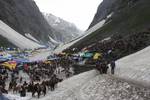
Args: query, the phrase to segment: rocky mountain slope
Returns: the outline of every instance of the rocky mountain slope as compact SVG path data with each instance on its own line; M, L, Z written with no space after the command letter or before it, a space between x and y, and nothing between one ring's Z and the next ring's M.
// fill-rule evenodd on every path
M104 21L105 21L104 25L98 29L93 32L92 33L92 34L83 39L74 45L73 47L77 47L79 48L87 46L102 40L105 38L109 37L113 37L120 36L124 38L129 38L130 36L130 35L138 33L149 32L149 30L150 22L149 24L150 18L150 13L148 9L150 8L150 1L148 0L109 0L103 0L103 1L98 8L97 12L89 28L93 27L93 26L98 24L96 23L100 23ZM146 40L144 41L148 41L150 40ZM149 43L150 45L150 42Z
M66 21L62 19L51 14L44 13L42 14L46 17L45 18L51 27L56 30L55 35L57 36L57 40L59 40L61 42L65 42L70 40L76 37L83 32L78 29L77 28L74 24Z
M92 22L89 27L92 27L93 26L102 20L106 18L109 14L114 13L114 15L118 16L118 15L123 13L124 11L125 13L125 9L127 10L131 9L135 9L133 7L137 5L138 5L138 2L139 4L141 0L110 0L112 1L108 0L103 0L103 1L99 6L97 10L97 13L96 13ZM141 5L139 6L143 6L145 5ZM146 2L144 0L142 1Z
M0 13L0 19L8 25L14 29L21 34L25 36L26 33L29 33L38 40L45 43L49 40L47 36L48 34L53 37L54 37L54 34L52 34L52 30L49 25L46 21L33 0L1 0L0 3L0 8L1 6Z
M69 27L70 23L67 27L67 23L62 24L57 27L61 27L62 28L58 28L54 27L47 22L43 15L40 11L36 4L33 0L1 0L0 3L0 20L2 21L16 31L25 37L35 42L40 44L49 45L52 47L57 44L57 40L59 42L64 42L70 40L78 34L75 33L79 31L75 28ZM3 46L12 46L12 44L8 39L3 37L4 36L0 36L0 45ZM65 27L65 29L62 29L63 24ZM68 29L68 33L64 30ZM55 20L52 18L51 16L52 20ZM55 23L50 23L53 24ZM14 43L13 45L15 45ZM70 28L72 29L69 29ZM61 31L63 32L60 32ZM74 32L71 32L72 31ZM65 34L66 33L68 34Z

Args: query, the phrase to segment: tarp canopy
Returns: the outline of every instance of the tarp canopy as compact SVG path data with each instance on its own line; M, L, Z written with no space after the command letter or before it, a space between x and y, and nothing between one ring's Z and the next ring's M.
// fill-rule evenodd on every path
M1 94L0 95L0 100L10 100L8 98Z
M0 63L3 63L8 61L8 59L4 58L0 58Z
M95 55L93 57L94 60L96 60L100 58L101 56L102 58L102 54L100 53L95 53Z
M56 55L61 56L67 55L65 52L62 52Z
M88 48L86 47L81 50L83 51L88 51Z
M83 57L88 58L89 58L93 57L93 53L89 52L85 52L83 56Z
M49 55L47 58L47 60L54 60L61 59L55 55Z
M49 61L44 61L45 64L51 64L53 62Z
M16 68L17 63L15 62L17 61L7 61L9 62L5 62L0 65L2 65L7 68L11 70Z
M23 59L20 58L16 59L12 59L18 63L27 63L31 62L27 59Z
M1 53L0 56L0 58L8 59L12 59L12 55L7 53Z
M61 58L58 57L54 57L56 58L49 58L46 60L56 60Z
M79 52L79 54L82 58L84 54L84 52Z
M80 54L72 54L72 56L80 56Z

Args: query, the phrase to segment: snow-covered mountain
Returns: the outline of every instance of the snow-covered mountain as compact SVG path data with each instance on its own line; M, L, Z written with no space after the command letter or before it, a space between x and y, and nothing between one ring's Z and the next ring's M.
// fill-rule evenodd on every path
M150 0L108 0L103 0L103 1L99 6L91 24L89 27L89 31L90 30L92 29L91 33L85 38L78 42L73 45L72 48L76 47L77 48L81 50L83 48L98 42L106 38L111 37L116 41L120 38L117 37L122 37L121 39L131 44L136 45L136 42L130 41L132 37L134 40L138 38L135 37L140 37L140 35L144 35L146 31L148 37L147 39L144 37L142 38L145 43L145 41L148 42L144 44L141 49L142 49L148 45L150 45L150 32L149 27L150 25L149 20L150 22L150 17L148 17L150 14L149 10L148 10L150 7ZM100 27L97 25L101 23L104 22L103 26L101 27ZM141 41L139 38L139 41L137 39L137 43ZM96 27L96 29L92 28L95 27Z
M128 19L124 19L124 17L127 18L129 17L131 13L138 17L137 14L137 12L138 14L140 9L145 9L150 6L146 5L147 2L148 4L148 0L110 0L112 1L108 0L103 0L103 1L99 6L97 9L97 11L93 19L93 20L90 25L89 28L93 26L102 20L106 18L109 14L113 13L114 14L112 18L110 19L114 20L114 18L120 18L117 20L121 19L120 16L122 17L122 21L126 20ZM144 14L148 14L148 11L144 12L142 13ZM135 12L131 11L133 10L137 11ZM126 14L126 16L122 16L125 14ZM137 19L133 20L136 21L136 20Z
M61 42L65 42L69 41L73 39L82 33L82 31L77 28L74 24L66 21L62 19L51 14L44 13L42 14L46 17L45 18L49 24L54 30L55 28L55 33L54 33L56 36L56 40Z
M0 3L0 20L2 21L10 27L21 35L27 38L32 41L36 42L36 43L49 46L52 48L53 48L61 42L64 42L72 40L73 38L77 36L79 32L76 27L75 27L71 24L66 23L60 19L58 20L57 20L52 17L51 18L56 21L55 24L58 24L59 20L61 20L62 23L56 28L54 24L55 23L50 24L48 23L34 1L35 0L1 0ZM15 44L7 38L2 35L0 35L0 45L3 46L7 46L11 47L14 46L21 47ZM61 27L64 26L63 28ZM66 25L68 24L68 26ZM62 24L63 23L65 24ZM70 28L72 29L69 29Z
M103 0L103 1L99 6L96 13L94 18L89 27L90 28L95 25L99 22L105 19L108 15L112 14L112 15L105 23L106 25L94 34L97 34L98 39L102 39L106 37L108 37L114 35L120 35L123 37L124 37L131 34L138 33L144 31L149 31L150 22L149 24L150 18L148 17L150 14L150 13L148 9L150 8L150 1L148 0Z
M48 35L51 35L49 36L54 37L54 34L52 34L52 29L44 18L42 14L41 13L33 0L1 0L0 3L0 19L5 23L15 30L16 31L20 33L21 35L26 36L28 33L37 40L43 43L47 44L47 43L49 40ZM7 45L7 44L8 43L4 44Z

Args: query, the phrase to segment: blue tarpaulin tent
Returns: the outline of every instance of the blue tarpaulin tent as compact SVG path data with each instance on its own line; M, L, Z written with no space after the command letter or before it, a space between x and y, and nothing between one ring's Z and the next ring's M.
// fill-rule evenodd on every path
M1 94L0 95L0 100L10 100L8 98Z
M5 58L0 58L0 63L7 62L9 60Z
M19 58L21 59L17 58L19 59L12 59L18 63L26 63L31 62L27 59L23 59Z
M86 52L82 55L84 56L82 57L89 58L93 57L93 53L87 52Z
M56 60L60 58L58 57L54 57L56 58L49 58L46 60Z

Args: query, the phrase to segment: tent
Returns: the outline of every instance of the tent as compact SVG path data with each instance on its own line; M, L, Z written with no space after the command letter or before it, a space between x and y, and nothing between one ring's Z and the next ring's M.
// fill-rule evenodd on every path
M83 57L84 53L85 52L79 52L80 57Z
M19 59L16 58L12 60L16 61L18 63L28 63L31 62L27 59L17 58Z
M0 56L0 63L3 63L8 61L9 60L5 58L1 58Z
M49 55L47 58L47 60L51 61L49 60L56 60L60 58L55 55Z
M4 52L0 54L0 59L3 58L1 59L6 59L11 60L12 59L12 55Z
M81 50L83 51L88 51L88 48L86 47Z
M10 100L8 98L1 94L0 95L0 100Z
M21 63L15 67L18 69L19 70L23 70L23 63Z
M94 60L96 60L100 58L101 56L102 58L102 54L100 53L95 53L95 55L93 57Z
M49 58L46 60L50 61L59 59L59 57L55 57L53 58Z
M47 61L47 60L43 62L46 64L51 64L53 62L49 61Z
M83 56L83 57L88 58L89 58L93 57L93 53L89 52L85 52Z
M17 63L15 62L17 61L7 61L9 62L5 62L0 65L2 65L7 68L11 70L16 68Z

